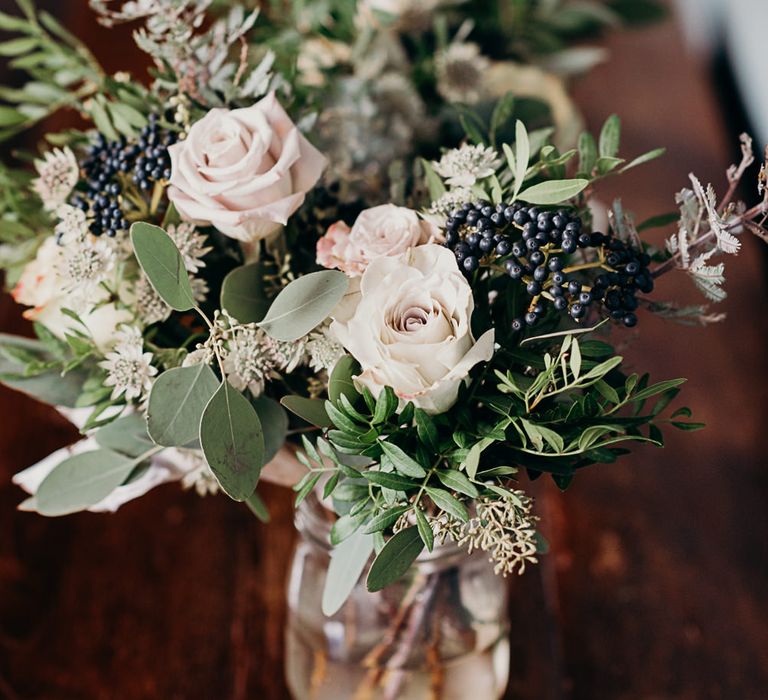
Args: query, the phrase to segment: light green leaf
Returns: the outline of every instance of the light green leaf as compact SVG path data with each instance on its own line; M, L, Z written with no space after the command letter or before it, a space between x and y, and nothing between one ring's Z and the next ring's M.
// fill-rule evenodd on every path
M140 413L132 413L115 420L96 431L93 437L100 447L132 457L137 457L152 449L154 445L148 434L146 421Z
M382 511L366 525L363 531L367 534L372 534L386 529L394 525L400 517L411 509L411 504L388 508Z
M446 191L445 187L441 179L435 171L431 163L427 159L420 159L423 169L424 167L425 178L430 198L433 202L438 200Z
M396 491L405 491L411 489L417 488L419 484L406 477L394 472L376 471L371 470L362 472L362 476L371 482L383 487Z
M225 380L212 397L203 412L200 424L200 440L204 455L222 490L235 500L244 501L253 494L264 462L265 445L261 425L256 411L249 401Z
M159 227L142 222L132 224L130 234L132 243L137 259L153 287L164 301L176 311L186 311L194 308L196 304L186 268L182 256L171 238Z
M574 379L578 379L581 369L582 359L580 347L577 339L571 335L567 337L573 337L570 350L570 368L573 375Z
M600 380L594 384L596 389L605 399L614 404L620 403L620 398L615 389L603 380Z
M264 269L260 261L235 268L224 278L220 298L220 306L242 323L257 323L263 320L269 308L270 303L264 289Z
M597 147L593 136L587 132L582 132L579 138L578 145L579 159L578 172L587 175L591 175L597 161Z
M417 507L415 511L416 515L416 523L419 536L429 552L433 551L434 539L434 534L430 525L426 517L421 509Z
M367 587L370 592L375 592L381 590L395 581L405 574L423 549L423 543L416 527L410 527L398 532L389 539L374 561L367 577Z
M295 341L311 331L326 319L341 300L348 287L348 279L344 273L333 270L324 270L299 277L286 286L275 299L263 320L258 324L273 338L283 341Z
M530 156L530 144L526 128L522 121L517 120L516 125L515 154L515 182L513 194L513 199L517 197L522 187L528 167Z
M405 475L414 478L425 478L426 472L421 465L408 455L398 446L392 443L384 441L379 442L383 451L391 461L396 470Z
M330 617L339 611L353 590L364 570L374 549L374 540L372 536L358 531L331 551L331 559L326 576L321 605L323 614Z
M666 148L657 148L637 157L621 168L620 172L623 173L630 169L653 160L659 158L666 152Z
M155 380L150 393L147 411L147 428L153 441L159 445L179 447L194 443L198 438L201 417L211 398L219 387L219 382L214 373L207 364L202 363L194 366L172 368L163 373Z
M380 393L377 399L372 421L373 425L378 425L387 421L396 411L398 404L398 399L391 387L386 386Z
M557 204L565 201L577 195L585 189L588 185L589 181L585 179L568 179L564 180L547 181L534 185L519 193L517 198L532 204L546 205Z
M281 404L287 409L307 422L318 427L333 427L333 423L330 419L325 409L325 402L321 399L311 399L296 395L290 395L282 397Z
M424 489L434 503L440 508L454 517L464 522L468 522L469 516L465 506L457 499L448 492L443 489L428 486Z
M479 497L478 490L464 474L459 471L450 469L441 469L436 472L439 480L448 488L473 498Z
M151 451L138 457L130 457L105 449L75 455L63 461L42 481L35 497L38 513L49 516L59 516L82 511L100 502L125 481L133 470L142 460L152 455Z
M39 39L35 37L23 37L0 42L0 56L8 57L21 55L35 49L39 44Z
M602 157L615 157L618 152L620 139L621 125L618 115L614 114L608 117L601 130L599 138L599 155Z

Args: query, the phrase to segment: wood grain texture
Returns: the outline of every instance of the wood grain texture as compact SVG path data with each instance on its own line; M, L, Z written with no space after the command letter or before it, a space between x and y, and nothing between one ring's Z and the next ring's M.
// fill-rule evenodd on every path
M542 566L514 582L511 697L532 700L564 698L621 700L718 698L748 700L764 697L768 681L768 518L766 514L767 370L763 356L768 320L760 310L766 299L765 276L756 244L749 242L744 255L729 265L729 321L709 329L685 329L643 316L640 334L625 355L659 379L686 375L685 400L711 428L696 434L670 434L666 450L643 449L619 464L582 472L566 496L540 481L534 486L552 550ZM51 521L13 510L22 497L9 476L74 438L73 430L54 412L22 396L0 388L0 698L34 700L250 698L287 699L282 670L284 585L293 539L291 493L276 487L264 488L274 520L267 528L225 497L200 499L169 484L109 515L84 514ZM685 185L689 169L718 185L734 152L703 69L683 53L678 27L674 23L644 31L617 35L609 42L613 60L577 85L576 96L593 129L613 110L623 115L625 152L632 154L667 144L668 156L621 179L624 204L640 217L674 208L673 193ZM113 71L139 62L124 31L98 31L83 8L67 8L71 25L92 42ZM0 329L29 332L8 296L0 300ZM670 278L660 285L659 295L694 297L687 280ZM601 195L607 203L619 190L608 182Z

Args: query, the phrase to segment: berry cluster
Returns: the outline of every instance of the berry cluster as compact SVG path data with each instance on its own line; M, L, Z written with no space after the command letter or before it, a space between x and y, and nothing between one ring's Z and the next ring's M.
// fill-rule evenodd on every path
M85 177L85 191L76 193L72 203L91 217L90 232L97 236L104 234L112 238L129 227L125 214L123 192L129 180L145 192L153 187L154 182L169 178L171 174L168 147L177 141L176 132L162 129L155 114L150 114L148 125L143 129L138 142L130 143L122 135L118 140L108 141L103 134L99 134L95 143L90 147L84 160L80 164Z
M558 311L567 313L573 320L580 321L587 315L589 307L600 304L607 315L629 327L636 325L637 292L649 293L653 288L653 280L648 272L649 256L633 249L622 240L600 233L583 231L581 218L564 209L553 211L523 205L519 203L492 205L484 200L476 203L466 203L452 212L446 223L445 245L452 250L465 274L471 275L482 266L501 266L511 278L524 284L531 301L524 317L513 320L512 329L519 332L526 325L532 326L547 313L548 301ZM591 262L569 264L569 256L578 250L592 248ZM599 273L590 281L590 273Z

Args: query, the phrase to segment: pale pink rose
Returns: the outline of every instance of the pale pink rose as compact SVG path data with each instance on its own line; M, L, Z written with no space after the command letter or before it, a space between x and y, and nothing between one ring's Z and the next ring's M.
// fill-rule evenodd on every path
M356 385L367 387L376 398L387 385L399 396L401 409L409 400L430 414L443 413L455 403L461 385L475 364L489 361L494 354L494 330L488 330L475 341L471 329L471 319L474 308L472 289L459 268L453 253L445 247L433 244L416 247L399 256L379 258L371 262L359 281L359 291L349 296L334 312L330 331L360 364L362 372L353 378Z
M351 277L361 276L370 262L379 258L399 255L414 247L438 240L440 236L439 230L435 225L419 218L416 212L410 209L389 204L385 204L364 210L358 217L351 229L343 222L337 222L330 227L325 236L317 242L317 263L328 268L338 268Z
M245 242L261 239L278 230L304 202L306 192L316 184L326 164L326 158L300 133L272 93L251 107L233 110L213 109L201 120L193 124L186 139L168 148L173 166L168 196L184 219L214 226L224 234Z

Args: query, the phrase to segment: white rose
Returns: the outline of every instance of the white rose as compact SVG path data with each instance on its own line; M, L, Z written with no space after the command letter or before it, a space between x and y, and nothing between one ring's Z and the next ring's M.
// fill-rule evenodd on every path
M193 124L186 139L168 148L173 166L168 196L184 219L214 226L227 235L245 242L251 242L265 237L279 229L304 201L306 192L316 184L326 164L324 156L312 146L293 123L272 93L251 107L233 110L213 109L201 120Z
M58 273L58 262L64 249L56 241L54 237L50 237L40 247L35 258L26 265L18 282L12 292L13 298L17 303L31 307L24 312L24 318L40 323L58 337L63 339L66 333L75 330L83 331L82 326L63 312L63 308L72 308L68 295L63 292L64 282ZM131 321L133 317L132 313L112 302L99 304L100 298L91 298L94 306L81 312L79 316L91 335L97 348L102 351L109 349L113 343L119 325ZM103 298L109 294L103 289Z
M452 251L438 245L426 244L396 257L384 257L371 261L360 281L360 291L354 306L350 308L349 300L337 311L331 329L341 343L360 364L363 372L354 378L357 384L367 387L376 397L386 385L391 387L400 399L401 407L410 401L429 413L443 413L455 403L460 385L475 364L492 359L494 347L494 331L489 329L475 342L470 326L474 303L471 287L460 271Z
M372 260L384 257L389 257L402 254L411 248L436 240L440 237L439 229L433 224L419 218L416 212L410 209L390 204L386 204L363 210L351 228L341 221L332 225L324 237L319 240L317 246L317 262L325 267L340 269L352 277L361 275Z

